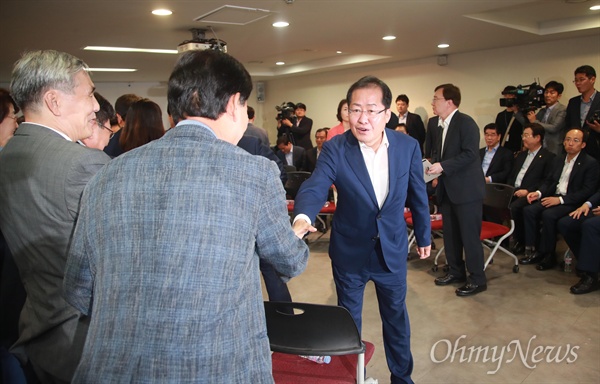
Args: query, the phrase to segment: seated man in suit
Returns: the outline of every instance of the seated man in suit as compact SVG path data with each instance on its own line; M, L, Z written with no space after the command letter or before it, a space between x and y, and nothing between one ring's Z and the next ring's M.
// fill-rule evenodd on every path
M528 193L538 190L550 172L553 160L555 155L546 149L542 147L545 134L544 128L539 123L531 123L526 125L522 137L523 146L527 149L519 153L513 163L512 170L507 179L507 184L515 187L513 199L510 206L511 214L515 224L515 229L512 236L513 243L511 251L515 254L520 254L525 251L524 247L523 208L529 204L526 197Z
M530 123L538 123L544 127L546 134L544 142L544 147L557 155L563 154L563 147L562 142L564 135L565 128L566 106L560 103L559 100L562 95L564 88L563 84L555 81L549 81L544 88L544 98L546 106L538 111L537 114L533 111L527 112L527 117Z
M321 128L316 131L315 136L316 147L314 147L306 151L306 157L305 170L309 172L313 172L317 162L317 160L321 152L323 144L327 140L328 134L328 128Z
M553 268L557 263L555 254L556 242L556 225L559 220L575 209L588 199L596 189L600 175L600 166L596 160L582 151L586 144L584 132L578 129L572 129L567 132L564 142L565 155L555 158L551 173L539 190L527 194L527 200L531 204L523 209L525 236L525 248L533 251L531 255L520 260L522 264L528 264L539 263L535 269L546 270ZM539 223L540 219L544 229L541 236L539 249L535 250L536 239L539 232Z
M306 164L306 156L305 149L299 146L294 146L288 138L288 137L284 135L278 138L276 143L277 149L278 147L277 155L283 163L285 165L294 166L297 171L304 171Z
M507 178L512 168L513 154L510 150L505 147L500 146L500 134L495 123L489 123L484 128L484 136L486 144L486 147L480 149L480 157L482 164L482 168L485 178L486 183L506 183Z
M569 216L560 219L558 223L558 230L563 236L571 251L577 259L577 270L581 273L581 278L579 282L570 288L570 292L574 294L585 294L599 289L598 274L600 270L600 258L598 255L598 244L600 244L600 189L577 209L569 214Z
M408 95L402 94L396 98L396 106L398 113L398 124L402 123L406 124L406 132L412 137L418 140L422 152L425 139L426 133L424 125L420 115L408 111L409 103Z

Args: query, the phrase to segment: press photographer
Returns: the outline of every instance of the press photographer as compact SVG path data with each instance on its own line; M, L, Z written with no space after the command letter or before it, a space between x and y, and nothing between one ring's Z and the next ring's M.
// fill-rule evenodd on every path
M515 153L522 150L522 145L521 136L523 132L523 127L526 122L525 117L529 110L534 111L544 105L543 93L543 89L535 82L529 85L515 87L513 86L506 86L502 92L503 98L500 99L500 106L507 108L498 114L495 122L499 132L502 136L501 141L501 145L509 149Z
M544 128L545 132L543 147L547 149L551 152L560 155L564 152L562 143L565 133L565 128L566 106L559 102L564 90L563 84L555 81L549 81L544 88L544 98L545 106L536 113L532 110L527 111L527 117L530 123L538 123Z
M305 116L306 109L306 105L302 103L294 104L290 102L285 102L280 106L275 106L278 113L276 118L277 122L278 138L285 134L293 144L304 148L305 149L309 149L313 147L311 139L311 132L313 120Z

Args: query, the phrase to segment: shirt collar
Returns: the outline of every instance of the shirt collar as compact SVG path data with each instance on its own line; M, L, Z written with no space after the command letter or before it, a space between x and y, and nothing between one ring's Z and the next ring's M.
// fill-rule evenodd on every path
M386 149L389 148L389 143L386 132L386 131L385 127L383 131L383 136L382 141L380 145L380 149L381 147L381 146L385 145ZM359 141L359 145L362 151L362 149L364 149L371 148L368 146L363 142Z

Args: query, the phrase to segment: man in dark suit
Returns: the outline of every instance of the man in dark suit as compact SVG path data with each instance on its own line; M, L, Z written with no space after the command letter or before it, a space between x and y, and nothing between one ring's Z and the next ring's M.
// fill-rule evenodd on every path
M443 218L444 245L450 273L435 279L435 284L444 286L454 283L468 282L456 290L457 296L469 296L487 290L487 282L484 270L484 262L483 249L479 238L482 224L482 212L485 184L483 173L478 158L480 132L477 125L471 117L458 111L461 99L460 89L452 84L444 84L436 87L432 103L434 113L438 116L441 130L438 140L438 151L432 158L433 165L428 170L428 174L439 174L436 192L436 196ZM463 259L463 249L465 254L466 268ZM469 275L467 280L467 270Z
M296 197L294 227L295 232L312 228L310 224L325 202L331 183L335 184L338 192L337 208L333 220L329 252L339 305L347 307L360 331L363 296L366 283L370 280L374 282L378 293L380 314L382 318L385 350L392 383L412 383L411 376L413 361L410 349L410 327L405 303L408 241L406 227L403 215L405 205L411 206L418 246L417 251L421 258L429 257L430 250L430 220L420 152L417 141L404 134L385 128L390 115L392 95L388 86L376 77L367 76L354 83L347 93L351 130L324 143L316 168L310 179L303 183Z
M306 159L305 170L309 172L313 172L316 165L317 160L321 152L323 144L327 139L328 128L321 128L316 131L315 136L316 147L314 147L306 151Z
M278 138L276 143L278 150L276 154L284 165L289 165L295 167L297 171L304 171L305 169L306 158L305 149L301 147L292 144L290 140L285 136L281 136L283 137Z
M12 75L12 95L23 111L26 120L0 154L0 226L12 253L27 293L27 298L21 314L19 339L12 349L22 363L31 366L41 382L70 382L81 357L90 321L89 317L69 305L62 296L62 288L68 249L79 212L81 195L90 178L111 159L104 152L80 145L76 141L89 137L97 124L95 112L100 109L94 94L94 85L87 72L87 65L81 60L66 53L54 51L33 51L25 54L15 65Z
M505 110L499 113L498 114L495 121L499 132L502 136L501 141L501 145L509 149L514 153L521 151L521 136L523 131L523 127L525 123L525 119L515 102L517 88L509 85L504 88L502 95L506 103Z
M313 147L311 139L311 133L313 121L305 115L306 111L306 105L302 103L297 103L294 107L295 118L291 120L289 119L283 119L278 121L278 138L285 134L294 145L301 147L307 150Z
M402 94L396 97L396 106L398 113L398 123L402 123L406 124L407 129L407 133L412 137L418 140L420 147L421 151L423 151L423 146L425 141L426 133L424 125L421 117L417 114L412 113L408 111L409 100L408 95Z
M539 222L541 221L543 228L539 248L528 257L521 259L521 264L531 264L538 263L536 270L547 270L552 268L557 264L555 252L556 244L556 225L559 220L575 209L588 199L596 189L600 175L600 166L596 160L581 150L586 146L584 132L576 128L567 132L564 141L565 155L557 157L554 161L551 173L539 190L527 194L527 200L531 204L523 209L525 236L525 247L530 248L535 248L536 238L539 232Z
M507 180L507 184L515 187L515 191L513 197L510 207L512 218L515 224L515 229L512 236L512 247L511 251L515 254L520 254L525 251L524 242L523 216L522 211L529 204L527 200L527 194L539 189L544 181L550 174L555 154L542 147L542 143L544 142L545 132L544 128L538 123L528 123L525 128L522 136L523 146L527 149L519 153L514 161L512 169ZM529 250L526 256L530 256L532 252Z
M600 270L600 258L598 255L598 244L600 244L600 189L577 209L569 214L569 216L561 218L558 223L558 230L563 236L571 251L577 259L577 270L581 273L581 278L579 282L570 288L570 292L574 294L585 294L599 289L598 274Z
M484 134L486 145L486 147L482 148L479 153L485 178L486 183L506 183L507 178L512 168L513 154L509 149L500 146L500 136L495 123L490 123L484 127Z
M596 72L594 68L588 65L579 66L575 71L575 78L574 82L580 95L570 99L567 107L566 122L567 129L579 127L588 133L586 141L586 152L600 162L600 122L598 118L600 114L600 99L594 87L596 76Z

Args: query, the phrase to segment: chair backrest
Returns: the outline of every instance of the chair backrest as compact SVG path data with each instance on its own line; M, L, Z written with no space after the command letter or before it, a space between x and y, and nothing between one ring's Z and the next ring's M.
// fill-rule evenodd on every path
M338 306L304 303L272 302L264 302L268 337L272 351L300 355L336 355L357 354L365 352L365 347L361 340L360 335L352 317L346 309Z
M283 165L284 171L287 173L291 172L295 172L296 171L296 167L292 165Z
M289 199L294 199L302 183L306 180L311 176L311 172L297 171L292 172L287 172L287 176L288 178L284 186L284 188Z
M483 205L483 212L485 220L501 223L505 221L509 221L511 219L509 206L511 202L514 192L514 187L509 185L497 183L487 183L485 186L485 195Z

